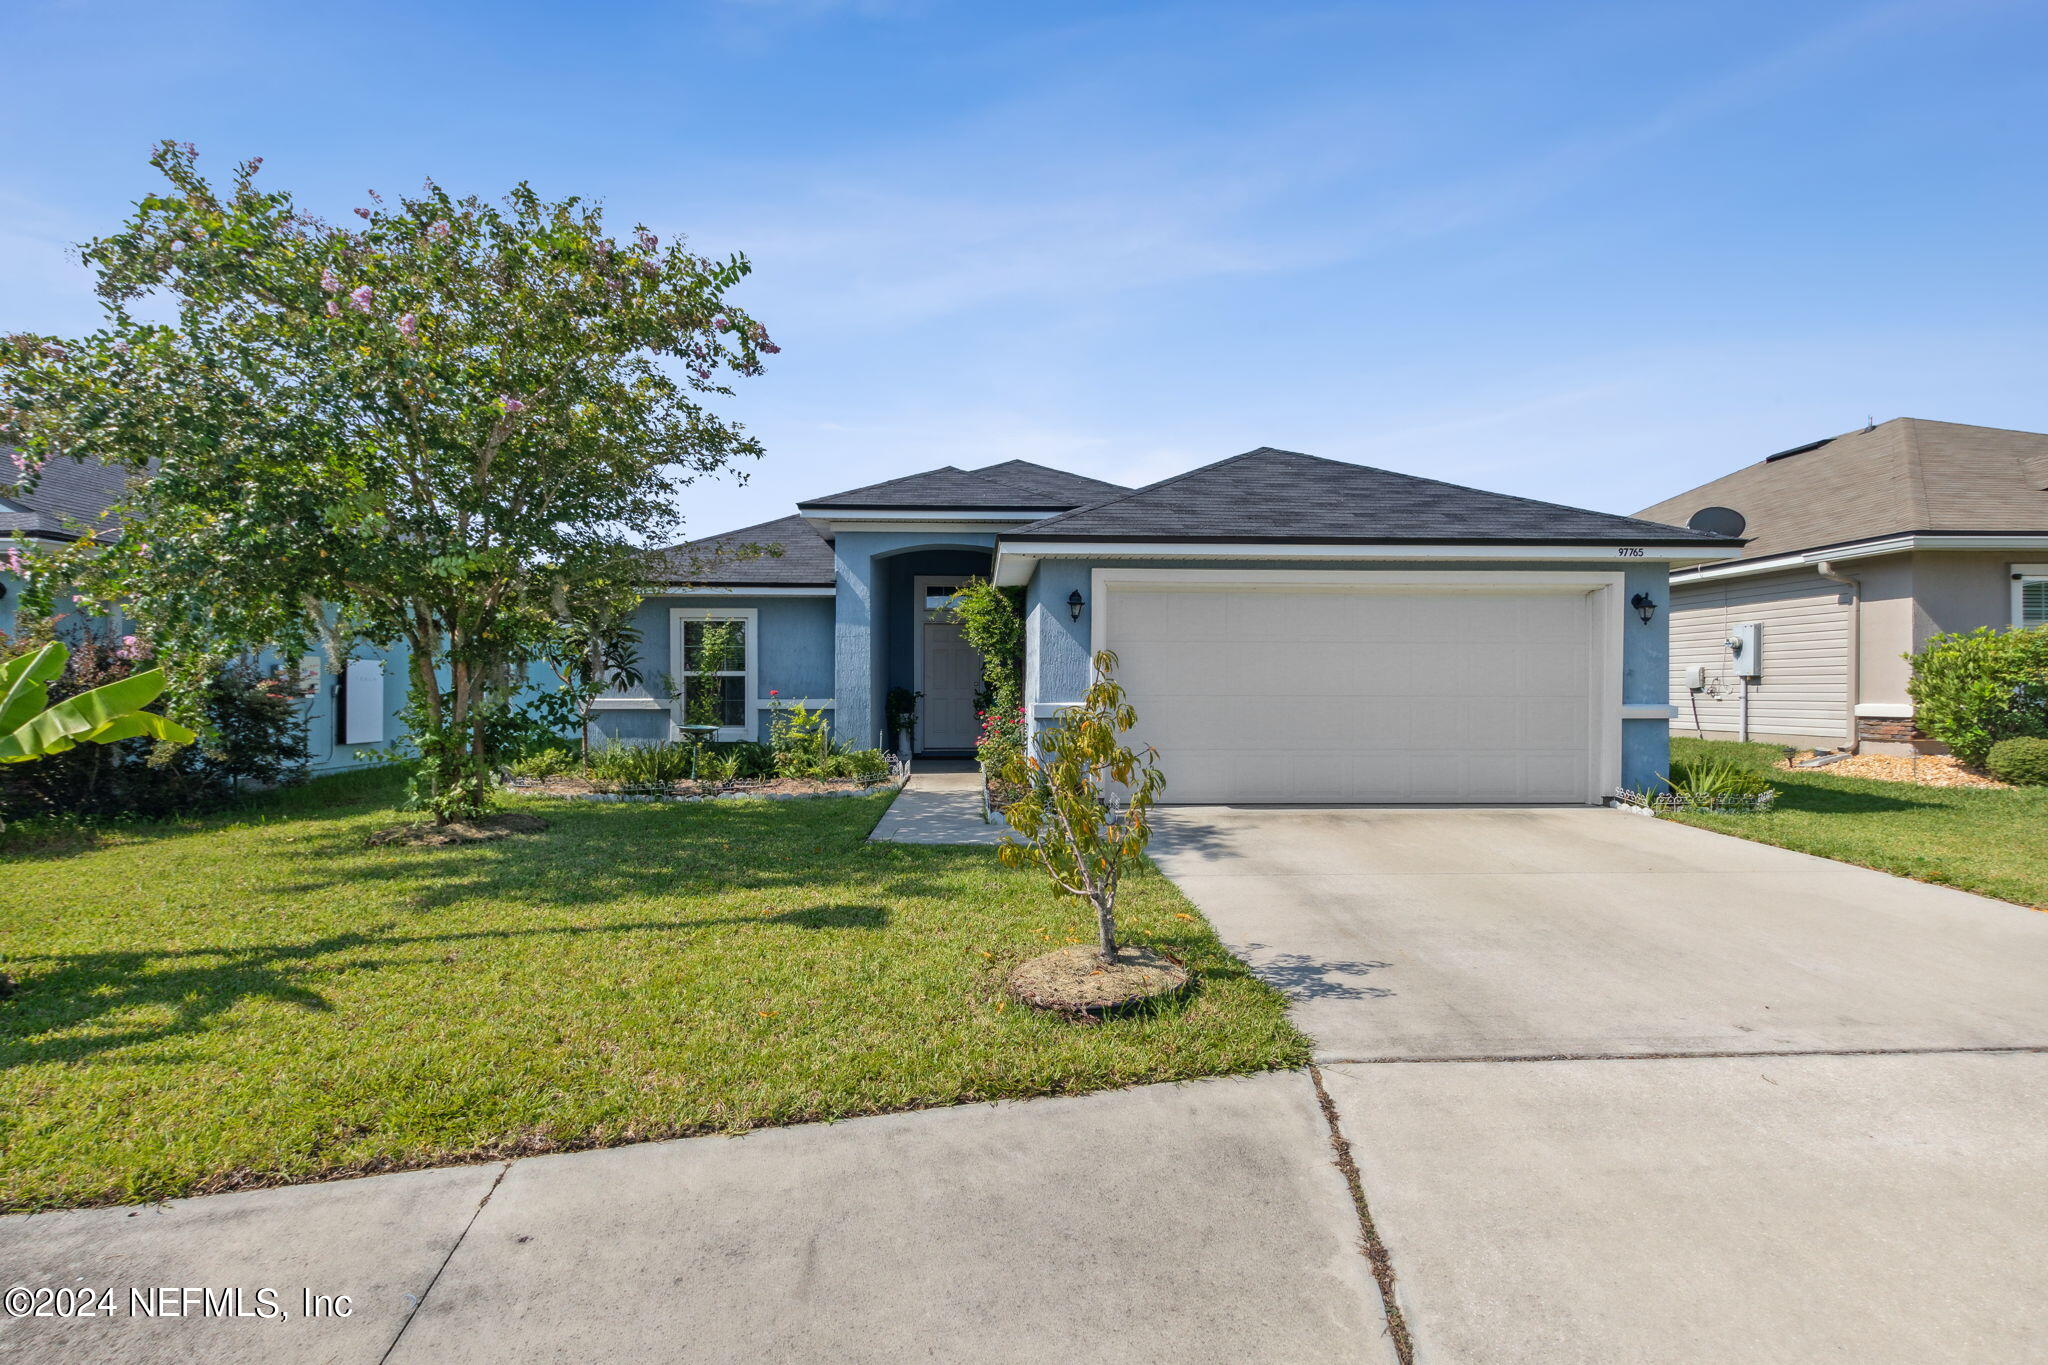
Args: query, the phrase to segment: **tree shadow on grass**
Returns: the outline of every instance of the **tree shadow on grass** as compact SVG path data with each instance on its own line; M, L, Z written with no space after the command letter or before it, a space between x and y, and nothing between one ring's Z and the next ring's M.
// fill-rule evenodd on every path
M1779 795L1773 807L1773 811L1819 814L1863 814L1949 807L1955 803L1938 797L1926 797L1885 791L1875 782L1853 787L1801 782L1779 782Z
M431 911L482 898L556 908L665 896L696 898L746 890L842 885L902 873L884 847L863 842L873 814L856 811L790 812L787 802L729 808L643 809L621 804L577 811L548 810L552 829L472 846L367 848L367 832L357 825L307 830L274 856L289 860L290 877L267 888L265 894L291 898L383 887L402 895L414 910ZM931 854L919 861L937 874L969 864L962 852L989 859L987 850L919 850ZM834 807L856 805L840 798Z
M17 956L12 963L49 965L29 976L0 1008L0 1032L23 1034L11 1043L0 1036L0 1069L48 1061L72 1062L122 1048L194 1033L246 1000L265 999L322 1014L333 1010L328 998L298 978L302 975L422 967L420 957L393 955L396 950L479 941L655 932L687 933L720 927L881 930L889 926L890 910L880 905L830 903L767 914L401 934L391 923L292 944ZM79 1034L98 1020L136 1009L168 1011L167 1023Z

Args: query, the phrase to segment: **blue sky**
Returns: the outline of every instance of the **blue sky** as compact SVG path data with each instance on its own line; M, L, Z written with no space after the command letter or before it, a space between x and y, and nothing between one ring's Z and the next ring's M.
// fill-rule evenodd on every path
M64 245L108 229L153 182L145 153L160 136L194 140L217 171L250 154L316 212L344 215L367 187L408 189L428 174L454 190L496 193L520 178L756 263L743 298L786 350L728 405L768 443L747 484L706 482L687 499L693 533L781 516L795 500L922 468L1024 457L1135 484L1265 443L1605 510L1630 511L1778 449L1896 415L2048 430L2048 271L2045 267L2048 7L2021 3L1432 3L1147 5L739 0L624 6L513 3L247 4L14 0L0 132L0 327L64 332L92 325L94 304Z

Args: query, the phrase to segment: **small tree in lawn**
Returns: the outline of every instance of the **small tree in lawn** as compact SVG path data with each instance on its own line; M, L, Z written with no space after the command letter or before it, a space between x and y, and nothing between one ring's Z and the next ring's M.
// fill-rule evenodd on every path
M579 733L579 754L582 764L588 765L593 702L605 692L639 687L645 680L638 658L639 635L628 612L615 610L600 621L579 620L562 623L552 641L542 647L539 654L557 680L556 692L536 698L533 707L537 720L554 733L575 725Z
M1096 912L1100 958L1107 965L1117 960L1116 898L1126 868L1142 855L1151 834L1147 814L1164 782L1153 748L1133 751L1122 738L1136 723L1136 714L1111 676L1118 662L1113 652L1101 651L1093 659L1094 679L1078 706L1062 712L1057 722L1036 736L1034 754L1012 761L1004 779L1026 789L1026 795L1007 809L1007 819L1025 840L1004 839L999 855L1008 866L1043 868L1058 893L1087 901Z
M676 540L682 485L760 451L758 443L699 404L699 394L729 394L725 374L755 375L772 346L764 329L725 298L750 269L743 256L714 262L641 227L623 241L608 234L598 207L516 186L501 203L453 196L430 182L417 196L370 200L345 227L311 218L285 193L258 190L253 159L218 190L199 173L190 144L163 144L152 159L170 187L143 198L122 230L82 247L107 313L103 329L73 341L17 334L0 340L0 424L35 469L51 457L94 455L149 474L117 509L126 532L115 542L81 547L67 567L88 604L120 603L166 653L200 676L221 657L268 646L293 654L322 642L337 665L352 640L410 648L409 725L423 759L422 801L441 821L482 812L491 792L489 749L528 667L558 645L565 624L609 618L637 597L640 546ZM140 322L129 306L141 298L169 307L170 323Z

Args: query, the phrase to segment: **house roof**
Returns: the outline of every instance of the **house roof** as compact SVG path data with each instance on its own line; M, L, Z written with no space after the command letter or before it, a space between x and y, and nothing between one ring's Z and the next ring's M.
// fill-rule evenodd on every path
M93 460L49 459L32 489L23 490L0 481L0 536L18 536L50 540L76 540L80 522L95 532L107 529L113 523L107 509L123 495L131 472L126 468ZM0 479L12 478L15 473L11 447L0 446Z
M1272 448L1260 448L1003 534L1004 543L1088 540L1367 543L1394 542L1430 543L1517 542L1616 544L1730 544L1729 538L1619 516L1558 505Z
M1129 491L1122 486L1022 460L1012 460L973 470L947 466L801 502L800 509L870 510L893 509L980 511L1067 509Z
M1642 510L1639 517L1681 525L1703 508L1720 505L1738 511L1747 521L1744 558L1754 558L1906 533L2048 533L2048 435L1905 417L1782 452Z
M829 586L835 582L834 552L830 544L804 518L794 515L648 553L648 581L653 584L786 587L797 586ZM758 547L764 553L750 553L749 547Z

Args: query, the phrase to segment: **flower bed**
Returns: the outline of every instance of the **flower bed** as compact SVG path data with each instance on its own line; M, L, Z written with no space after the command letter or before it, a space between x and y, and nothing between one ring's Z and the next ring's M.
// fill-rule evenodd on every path
M730 799L785 799L795 797L862 795L901 780L895 775L874 780L850 779L821 780L780 778L658 782L625 782L559 777L541 779L513 777L507 786L522 792L579 799L644 801Z

